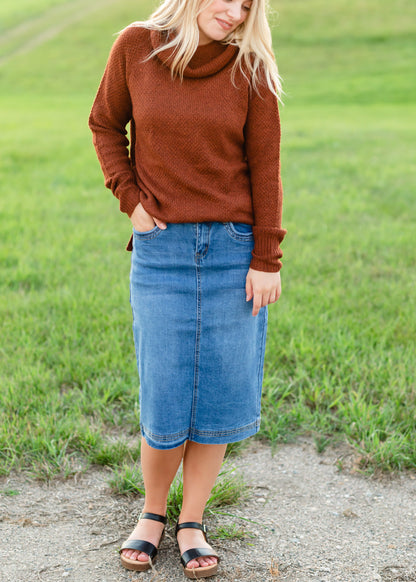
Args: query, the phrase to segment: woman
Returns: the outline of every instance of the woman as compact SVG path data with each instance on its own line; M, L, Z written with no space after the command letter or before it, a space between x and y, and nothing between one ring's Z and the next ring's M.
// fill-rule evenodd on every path
M132 250L131 291L134 336L140 379L140 402L142 438L141 463L145 487L144 509L138 524L121 550L122 565L133 570L149 569L164 531L167 495L179 465L183 462L183 504L176 531L185 574L191 578L215 575L219 558L207 541L205 527L201 524L204 509L223 461L227 444L246 438L259 430L261 389L268 305L280 298L280 244L286 232L281 228L282 190L280 176L280 130L278 102L281 86L273 54L264 0L165 0L148 21L135 23L123 30L114 45L90 115L90 126L106 184L120 201L120 209L130 217L134 230L127 249ZM130 152L125 128L130 123Z

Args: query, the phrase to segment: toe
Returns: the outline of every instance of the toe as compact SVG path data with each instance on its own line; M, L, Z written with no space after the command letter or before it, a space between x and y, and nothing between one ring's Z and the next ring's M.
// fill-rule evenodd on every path
M143 552L139 552L135 550L123 550L122 553L125 557L131 560L135 561L146 562L149 560L149 556L145 553Z
M197 560L190 560L186 566L186 567L191 569L198 568L200 564L199 563Z

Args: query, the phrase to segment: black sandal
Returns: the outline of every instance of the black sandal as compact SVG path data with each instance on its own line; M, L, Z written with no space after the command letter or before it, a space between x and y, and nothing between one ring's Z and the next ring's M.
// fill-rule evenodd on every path
M181 562L184 569L184 573L187 577L192 579L209 577L217 574L218 566L220 559L218 555L214 550L206 548L194 548L184 552L181 556ZM193 568L187 568L187 565L190 561L199 557L209 557L207 556L217 558L218 562L210 566ZM175 533L176 537L179 530L189 528L198 529L203 532L205 540L208 542L207 537L207 529L205 525L197 522L186 522L176 525Z
M143 571L150 569L156 558L158 548L151 543L143 540L136 540L130 539L123 543L119 551L122 565L128 570ZM136 561L126 557L120 552L125 549L130 549L145 553L149 555L149 560L145 562ZM139 519L147 519L157 521L166 525L167 521L166 515L164 516L152 513L142 513L139 517ZM159 546L165 534L165 529L163 529L161 536L159 540Z

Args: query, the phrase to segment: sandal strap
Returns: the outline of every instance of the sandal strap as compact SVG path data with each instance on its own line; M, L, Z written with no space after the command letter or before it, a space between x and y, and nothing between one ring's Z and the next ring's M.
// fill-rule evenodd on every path
M151 560L153 560L157 553L157 549L152 543L142 540L128 540L123 543L119 551L120 552L125 549L129 549L134 550L148 554Z
M177 523L176 526L175 531L175 535L177 535L178 531L182 529L197 529L202 531L204 535L205 540L207 541L207 528L205 524L203 524L196 522L184 522L182 523Z
M153 560L157 554L157 547L153 544L147 541L143 540L137 540L131 539L125 541L119 550L120 554L123 549L129 549L134 550L148 554L151 560ZM146 512L140 514L139 519L147 519L157 521L163 523L165 526L167 522L167 517L157 514ZM160 543L164 537L165 529L163 529L159 542Z
M185 568L190 561L199 557L215 557L220 561L218 554L214 550L207 548L194 548L184 552L181 557L181 563Z
M147 512L140 514L139 519L147 519L157 521L162 523L166 525L167 521L167 517L158 514Z

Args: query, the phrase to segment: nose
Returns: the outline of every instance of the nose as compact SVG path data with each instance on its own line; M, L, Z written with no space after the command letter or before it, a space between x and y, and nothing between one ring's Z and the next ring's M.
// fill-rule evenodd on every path
M237 21L241 19L242 13L242 7L240 3L238 2L233 2L228 6L227 13L232 20Z

